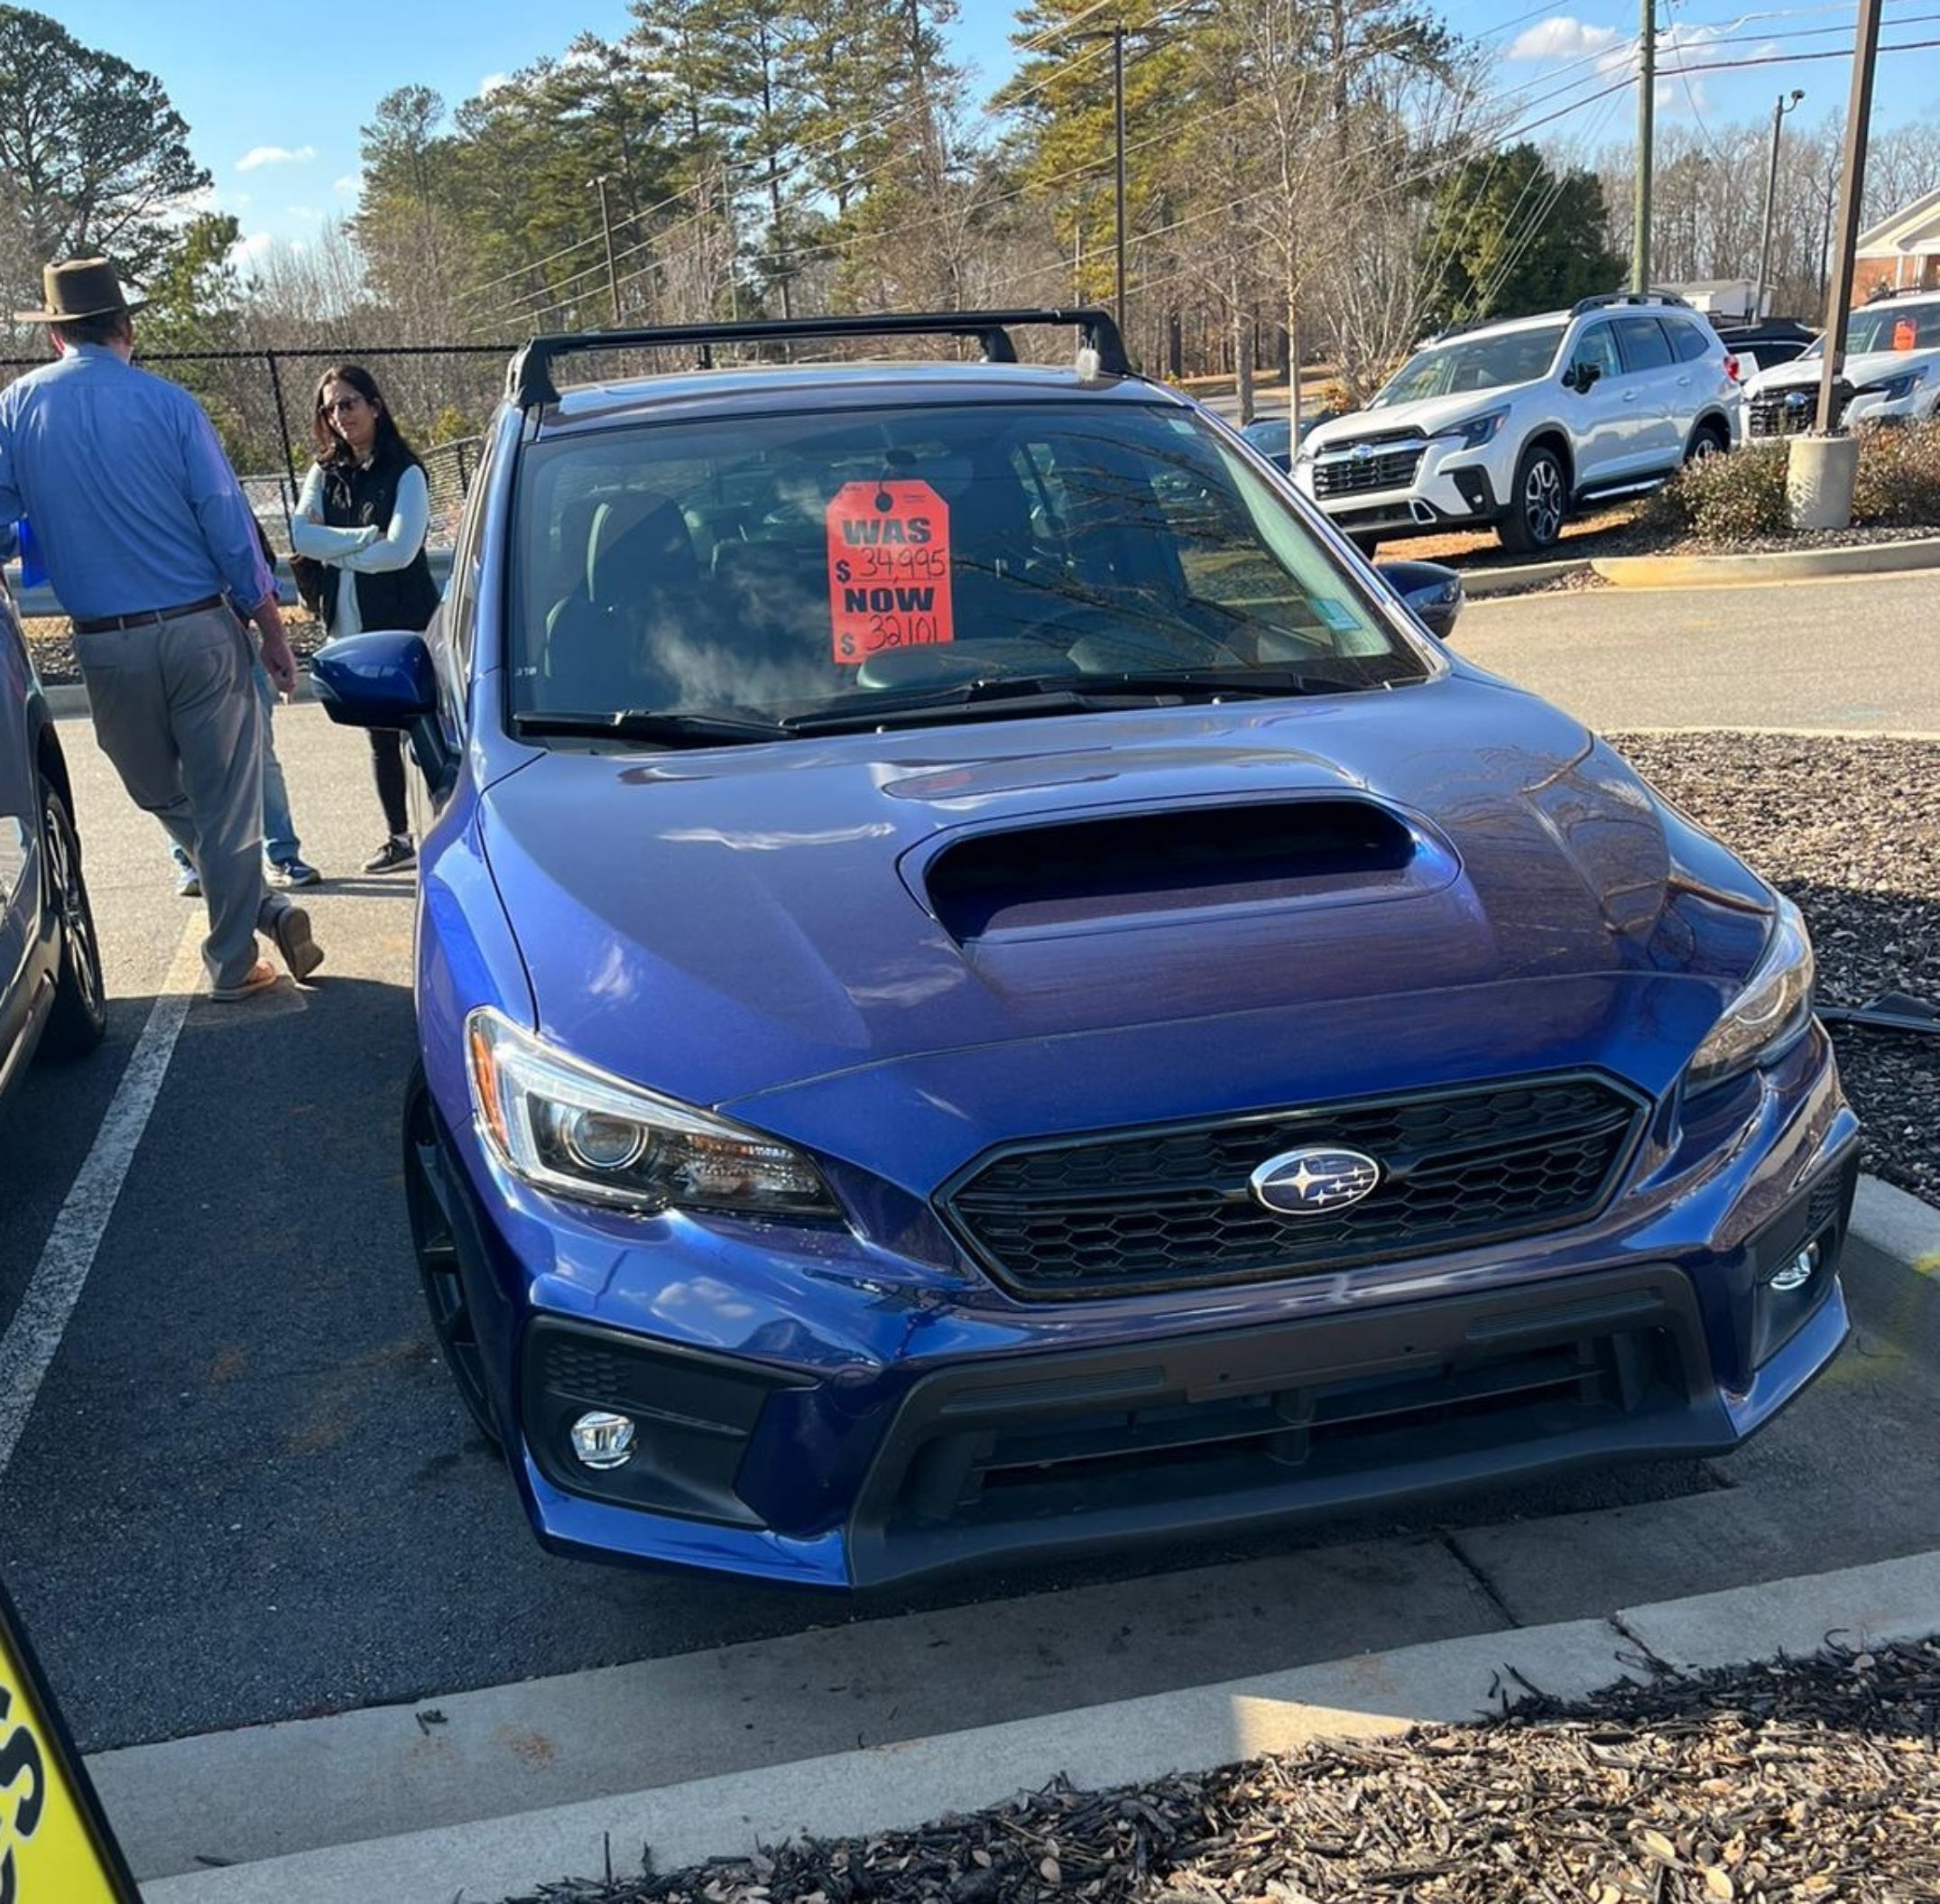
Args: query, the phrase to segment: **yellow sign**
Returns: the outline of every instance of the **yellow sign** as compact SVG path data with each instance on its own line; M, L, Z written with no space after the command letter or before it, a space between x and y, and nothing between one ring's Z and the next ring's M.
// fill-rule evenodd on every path
M26 1642L11 1600L0 1587L0 1904L131 1904L136 1894L125 1863Z

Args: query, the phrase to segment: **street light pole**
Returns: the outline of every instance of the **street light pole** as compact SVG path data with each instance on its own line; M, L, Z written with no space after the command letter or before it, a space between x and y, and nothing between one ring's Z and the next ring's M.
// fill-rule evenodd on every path
M1775 103L1758 274L1751 318L1754 323L1764 318L1764 300L1770 276L1770 263L1782 120L1786 113L1797 107L1805 96L1803 89L1793 89L1788 97L1780 93Z
M603 239L609 285L613 326L617 328L621 324L621 304L607 198L608 175L601 174L591 181L598 190Z

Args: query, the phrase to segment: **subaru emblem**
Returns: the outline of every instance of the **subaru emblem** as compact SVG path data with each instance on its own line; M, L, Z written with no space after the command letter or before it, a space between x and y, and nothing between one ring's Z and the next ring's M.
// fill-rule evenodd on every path
M1353 1205L1368 1196L1381 1181L1381 1169L1374 1160L1356 1151L1327 1146L1309 1146L1280 1153L1261 1164L1248 1180L1254 1197L1267 1208L1289 1216L1316 1215Z
M1374 453L1372 446L1363 441L1353 446L1351 454L1355 460L1365 460L1371 458Z

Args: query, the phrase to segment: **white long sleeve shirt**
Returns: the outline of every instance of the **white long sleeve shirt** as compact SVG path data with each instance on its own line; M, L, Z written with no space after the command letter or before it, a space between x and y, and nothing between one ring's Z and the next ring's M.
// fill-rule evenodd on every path
M422 469L411 466L400 475L393 516L388 524L347 528L331 527L324 522L324 470L314 464L304 482L291 525L291 550L351 574L396 571L408 567L423 547L428 531L430 513L428 485ZM361 632L361 620L354 581L339 583L329 633L334 639Z

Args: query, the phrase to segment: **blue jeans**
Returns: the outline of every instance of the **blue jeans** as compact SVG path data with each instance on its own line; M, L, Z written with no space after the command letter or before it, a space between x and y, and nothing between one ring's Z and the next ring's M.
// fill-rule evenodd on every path
M276 698L273 686L259 659L254 665L253 677L263 708L263 855L273 864L300 857L300 844L291 818L284 773L275 751L272 716ZM180 846L171 842L171 855L180 870L188 871L191 863Z

